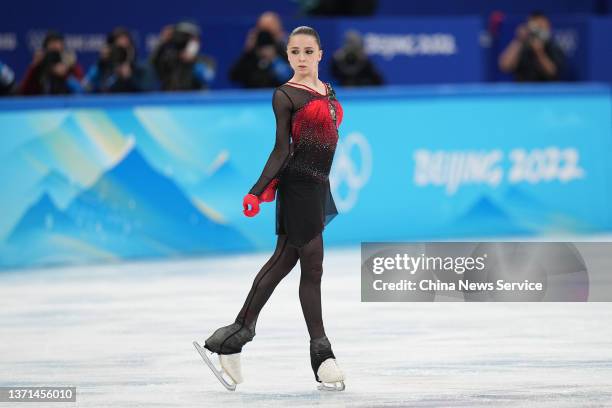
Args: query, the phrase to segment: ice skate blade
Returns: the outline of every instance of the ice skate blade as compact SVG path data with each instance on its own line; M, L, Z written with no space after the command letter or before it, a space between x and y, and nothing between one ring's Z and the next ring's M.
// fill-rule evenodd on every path
M316 388L321 391L344 391L345 389L345 385L344 381L339 381L341 382L333 383L329 383L330 385L327 383L322 383Z
M231 391L235 391L237 384L228 382L223 376L223 371L217 369L212 362L207 354L207 350L198 344L197 340L192 343L206 364L221 383L227 390Z

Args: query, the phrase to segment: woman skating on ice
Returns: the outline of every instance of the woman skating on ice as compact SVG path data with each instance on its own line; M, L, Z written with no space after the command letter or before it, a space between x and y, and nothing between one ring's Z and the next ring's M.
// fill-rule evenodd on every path
M291 80L275 89L273 96L273 108L276 119L276 142L259 179L244 198L243 204L245 216L256 216L260 203L276 200L276 232L278 236L275 251L256 276L246 299L234 323L216 330L205 342L205 348L219 355L222 371L217 370L210 361L211 354L193 342L205 361L227 388L233 390L236 384L242 382L240 370L240 354L244 345L253 339L258 315L275 288L299 261L301 270L299 297L310 338L311 364L316 381L323 383L318 389L344 390L344 376L337 364L322 321L320 288L323 258L323 228L338 213L330 191L329 174L338 138L338 128L342 119L342 109L330 84L318 80L318 66L322 53L319 36L313 28L303 26L295 29L290 35L287 47L288 59L295 73ZM230 383L222 377L223 372L231 378Z

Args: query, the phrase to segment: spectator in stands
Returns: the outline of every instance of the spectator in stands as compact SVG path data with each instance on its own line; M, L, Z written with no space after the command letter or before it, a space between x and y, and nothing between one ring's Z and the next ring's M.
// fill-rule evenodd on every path
M565 57L562 50L552 38L551 33L551 24L548 18L541 12L534 12L529 15L526 23L517 26L515 37L499 57L499 67L504 72L513 74L516 81L524 82L549 81L559 80Z
M334 53L331 63L332 74L339 82L342 86L366 86L383 85L383 80L373 64L365 53L362 36L356 31L350 30L345 34L344 45Z
M267 31L259 31L257 35L255 46L251 51L244 52L239 59L233 66L230 71L230 79L241 84L244 88L257 88L276 87L286 82L293 74L292 70L286 58L278 52L277 44L272 34Z
M15 77L14 73L10 67L0 61L0 96L3 96L12 94L14 90L15 81Z
M287 59L286 50L286 34L283 27L282 22L279 16L276 12L268 11L261 14L257 21L256 26L251 29L247 35L244 50L245 52L252 51L255 47L259 32L266 31L270 33L274 39L277 49L277 53Z
M42 49L36 51L32 62L28 69L20 86L20 93L26 95L53 94L63 94L78 93L82 91L80 84L83 75L83 71L81 67L77 62L75 53L65 49L64 37L61 33L54 31L49 31L44 38Z
M162 31L159 44L153 52L151 58L151 63L160 82L161 89L166 91L207 89L215 76L216 62L212 57L199 54L200 48L200 30L199 26L191 22L184 21L172 26L165 27Z
M84 89L90 92L110 93L131 92L138 92L145 91L147 87L146 81L147 77L146 67L136 61L136 48L131 34L126 28L118 27L108 34L106 43L100 53L100 57L97 63L90 68L83 81L83 85Z

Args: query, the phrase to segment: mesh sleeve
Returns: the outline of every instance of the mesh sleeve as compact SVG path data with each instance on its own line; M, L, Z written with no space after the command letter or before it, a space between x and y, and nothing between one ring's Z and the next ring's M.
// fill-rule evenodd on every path
M271 180L277 177L284 168L291 155L290 142L292 102L287 94L282 89L278 89L274 92L272 104L276 120L276 139L274 147L269 156L260 177L248 193L259 196Z

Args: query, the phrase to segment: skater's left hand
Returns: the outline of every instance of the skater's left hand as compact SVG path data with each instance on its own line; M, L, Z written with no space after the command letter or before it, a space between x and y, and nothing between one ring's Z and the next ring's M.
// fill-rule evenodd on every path
M273 179L259 196L260 201L263 202L270 202L274 201L277 187L279 180L277 179Z
M243 212L245 216L249 217L253 217L258 214L259 210L259 202L260 202L258 197L252 194L246 194L243 199Z

